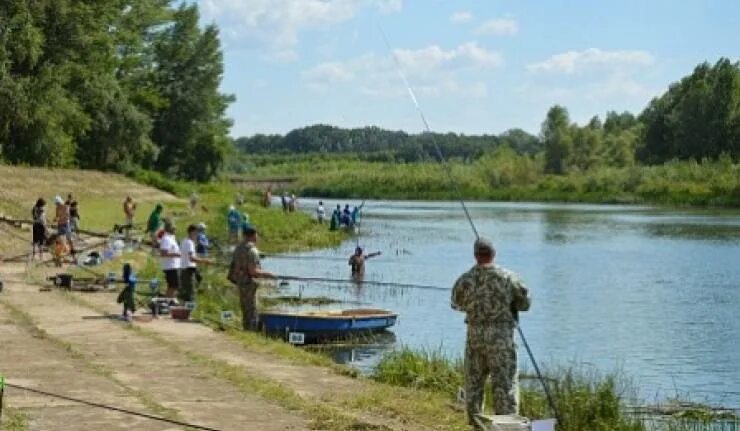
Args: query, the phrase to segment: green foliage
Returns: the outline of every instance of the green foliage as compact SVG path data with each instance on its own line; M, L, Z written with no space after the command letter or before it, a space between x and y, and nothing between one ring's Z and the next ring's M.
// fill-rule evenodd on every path
M625 413L625 400L617 385L616 375L603 376L584 373L570 368L554 372L549 378L555 401L564 423L558 427L558 431L577 431L588 430L611 431L643 431L644 427ZM450 360L437 351L416 351L406 348L386 354L376 367L372 376L375 380L393 385L423 389L444 394L452 399L456 397L459 388L463 386L463 362L459 360ZM521 414L532 419L552 417L545 395L538 382L527 378L521 386ZM492 394L487 389L487 410L491 412Z
M154 74L162 95L167 101L167 106L156 113L152 135L160 150L155 163L158 170L191 180L205 181L213 177L221 166L231 142L227 136L231 123L224 118L226 109L233 97L220 94L218 90L223 73L223 61L217 27L209 26L203 31L198 26L199 13L196 4L183 4L174 12L173 23L159 35L154 44L157 62Z
M247 155L264 154L278 154L282 155L295 154L352 154L369 161L412 162L438 160L437 146L445 157L466 160L473 160L503 144L507 144L518 152L524 154L533 154L540 150L539 139L520 129L512 129L499 136L468 136L454 133L440 134L439 133L411 135L401 131L389 131L374 127L344 129L327 125L316 125L293 130L284 136L259 134L249 138L240 138L235 141L236 148Z
M613 203L654 203L676 205L717 206L740 206L740 165L734 163L728 155L714 161L710 160L681 162L676 161L657 166L640 166L629 164L623 167L598 166L582 171L576 170L563 175L545 174L545 161L541 155L532 157L517 154L510 149L503 147L471 163L455 162L450 165L453 175L465 199L484 200L530 200ZM352 158L311 156L304 159L289 157L283 161L273 155L268 164L247 171L248 176L261 177L299 176L293 190L305 195L335 198L456 199L456 193L450 184L442 165L433 162L404 164L376 162L371 163Z
M645 126L643 141L638 152L638 158L645 163L660 163L676 158L685 160L690 158L701 159L706 157L715 158L726 152L735 159L740 158L740 63L732 63L728 58L722 58L713 67L706 63L697 66L693 73L670 87L667 93L653 100L639 117Z
M218 93L223 64L216 28L199 29L196 6L184 6L173 12L167 0L103 0L92 2L69 0L7 0L0 9L0 100L0 151L2 158L11 163L56 167L79 167L121 171L139 166L154 167L159 155L176 155L155 166L182 178L207 180L216 174L230 145L225 109L231 99ZM174 126L180 135L168 140L158 131ZM188 27L189 40L172 29ZM183 124L166 123L172 116L180 116ZM182 42L179 47L166 50L177 42Z
M603 375L581 367L568 367L546 371L546 379L563 422L555 428L559 431L632 431L659 430L674 431L727 429L723 425L733 426L736 422L735 416L722 411L718 413L705 406L692 403L678 403L687 406L673 410L674 414L668 417L649 413L649 407L643 415L632 414L628 408L638 402L630 382L617 373ZM403 348L386 354L375 368L371 376L374 380L391 385L419 389L446 396L451 400L456 399L458 389L464 385L463 360L451 360L438 351L419 351ZM520 412L523 416L534 419L554 417L540 382L535 376L520 373ZM493 406L491 388L486 388L486 411L490 412Z
M567 110L563 106L555 105L548 111L546 119L542 125L541 136L545 149L545 171L549 173L562 174L566 172L568 168L568 160L571 155L573 144L570 128L570 121Z
M171 179L156 171L146 170L138 168L134 168L125 172L127 176L142 184L146 185L177 195L185 196L187 194L189 187L185 183Z

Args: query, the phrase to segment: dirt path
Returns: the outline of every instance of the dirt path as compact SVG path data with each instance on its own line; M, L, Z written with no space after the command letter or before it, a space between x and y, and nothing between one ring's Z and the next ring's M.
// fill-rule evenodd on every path
M38 369L53 369L55 363L64 361L80 375L78 396L87 399L108 394L106 400L116 401L115 393L138 410L167 415L177 419L225 430L293 430L314 429L401 430L420 431L431 429L405 420L394 412L353 405L354 401L369 393L373 386L367 381L337 374L327 368L294 363L281 357L251 349L240 340L197 323L182 323L166 318L129 324L110 317L120 312L113 293L88 293L40 292L38 286L28 284L22 274L23 265L3 265L0 269L6 288L0 297L0 303L10 315L5 320L8 332L42 333L41 339L29 339L28 334L16 336L13 363L31 363ZM29 410L34 429L65 429L45 426L63 418L46 405L20 404L14 398L8 401L12 407L35 407ZM32 386L70 394L65 383L71 378L60 372L47 378L43 373L33 381L20 380ZM29 372L24 373L0 355L0 371L14 381L27 378ZM105 429L116 429L120 416L107 414L100 416L98 424L106 423ZM147 423L143 430L178 429L159 424ZM89 408L76 406L74 410L95 414ZM34 351L41 348L56 351L54 355ZM24 324L18 313L23 312Z
M8 382L21 385L93 400L143 412L154 413L150 408L124 388L107 378L81 366L73 356L61 346L48 341L32 327L20 324L9 308L0 304L0 339L2 343L2 355L0 359L0 372L8 378ZM12 407L23 409L31 418L31 429L68 431L77 430L125 430L132 426L145 431L167 429L158 424L135 417L123 419L121 415L108 411L92 409L69 402L55 400L8 387L5 397Z
M3 354L0 360L0 371L12 382L90 399L118 404L120 395L128 393L121 401L145 411L155 410L181 420L225 430L308 430L307 422L303 417L254 396L250 396L218 379L208 378L209 370L183 359L181 355L149 338L141 336L126 328L126 324L98 316L88 308L75 304L56 292L39 292L38 287L12 280L15 274L4 271L5 289L0 300L5 313L14 309L16 314L5 319L4 333L13 334L15 346L10 357ZM111 429L128 428L137 421L81 406L70 409L58 409L48 401L29 404L29 398L15 391L6 401L11 407L39 407L30 410L31 429L48 430ZM145 429L159 430L180 429L169 425L148 422ZM20 313L25 314L27 330L23 333ZM80 426L79 417L90 419L91 425ZM76 371L66 376L65 367ZM29 331L42 335L36 337L28 336ZM76 416L75 411L86 412Z

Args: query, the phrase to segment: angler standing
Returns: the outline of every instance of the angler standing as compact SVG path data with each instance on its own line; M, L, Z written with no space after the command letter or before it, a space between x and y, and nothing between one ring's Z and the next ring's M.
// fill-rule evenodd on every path
M228 276L229 280L238 286L240 293L240 299L242 311L242 321L244 330L257 330L258 319L256 307L257 278L275 278L272 273L262 270L260 262L260 254L256 246L258 238L257 230L250 226L243 229L243 233L244 241L238 245L234 252Z
M494 265L495 250L490 240L479 238L474 245L474 253L476 264L456 281L452 291L452 308L466 313L467 333L465 356L465 376L466 408L469 422L475 427L475 417L482 413L482 407L485 381L491 375L495 411L497 415L518 414L517 361L516 345L514 341L514 330L517 324L517 312L529 310L530 303L527 289L513 274L502 268Z

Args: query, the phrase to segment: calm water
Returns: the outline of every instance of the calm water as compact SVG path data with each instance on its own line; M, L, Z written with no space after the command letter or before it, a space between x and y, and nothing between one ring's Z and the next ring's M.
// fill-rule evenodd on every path
M538 361L545 364L582 363L603 371L624 370L648 401L680 394L733 407L740 406L740 212L676 210L631 206L489 203L469 204L480 233L492 239L498 251L497 263L517 272L529 287L534 299L531 311L522 315L522 327ZM447 286L472 265L473 235L457 203L367 201L359 241L367 252L381 250L383 255L367 262L366 279ZM454 358L463 352L465 331L463 315L450 309L448 291L322 285L291 285L290 289L308 296L326 295L357 304L394 310L401 316L392 336L379 345L338 353L337 358L366 368L372 366L383 351L401 345L444 351ZM266 260L264 266L283 274L340 278L350 275L346 260L356 246L354 238L336 249L302 254L303 258L275 258ZM521 367L530 365L523 349L519 350ZM302 200L303 208L314 208L314 201Z

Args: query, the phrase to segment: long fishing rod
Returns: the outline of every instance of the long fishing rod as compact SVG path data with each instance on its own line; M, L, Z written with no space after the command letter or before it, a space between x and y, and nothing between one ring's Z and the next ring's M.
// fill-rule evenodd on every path
M379 30L392 57L398 74L403 82L414 105L422 121L439 158L441 163L444 167L451 185L457 195L462 208L476 239L480 238L478 231L467 207L464 201L462 193L457 184L453 176L449 165L434 137L424 114L412 88L403 72L401 65L382 27L378 25ZM552 398L549 385L541 374L539 367L522 331L521 327L517 322L516 326L527 352L545 392L549 404L556 418L558 424L563 424L562 419L556 406Z
M362 212L364 208L364 206L366 202L367 201L363 200L362 203L359 208L358 212L359 220L357 224L356 237L356 248L360 248L360 231L362 220Z

